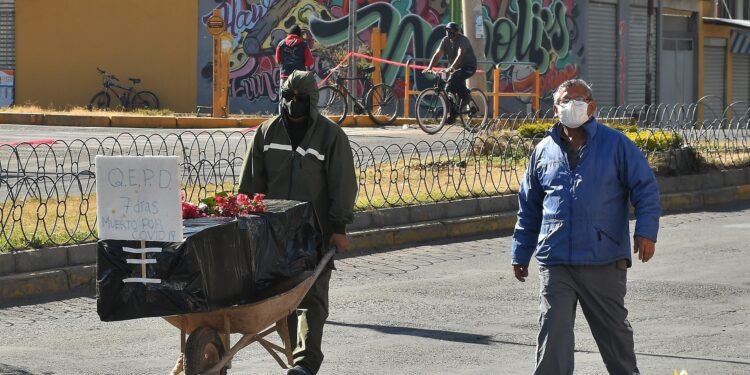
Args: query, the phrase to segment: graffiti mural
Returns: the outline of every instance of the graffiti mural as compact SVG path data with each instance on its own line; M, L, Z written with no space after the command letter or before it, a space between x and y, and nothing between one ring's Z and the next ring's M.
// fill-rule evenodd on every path
M275 47L285 36L288 29L297 22L301 25L315 57L317 70L335 65L346 53L349 17L349 0L201 0L201 34L199 46L200 103L210 103L210 39L204 31L206 18L217 8L227 20L227 30L232 34L234 41L230 70L231 111L249 113L272 112L278 99L278 69L274 60ZM503 91L527 92L533 89L533 66L542 74L542 91L548 99L551 91L562 81L578 76L583 53L578 26L578 9L573 0L483 0L486 62L482 68L489 71L493 64L502 63L501 87ZM444 24L450 20L449 0L358 0L356 31L364 53L371 54L369 50L372 27L379 27L386 36L386 45L380 56L390 61L423 63L433 54L444 34ZM393 85L397 92L403 92L403 68L393 65L383 65L383 81ZM525 108L528 98L504 99L502 106L507 112ZM432 83L419 73L413 78L417 89Z
M286 32L293 24L307 25L312 17L323 19L334 19L332 11L341 12L340 8L310 0L229 0L225 1L203 0L198 4L201 17L199 21L198 94L198 104L205 106L210 105L212 72L211 59L211 38L205 30L207 19L216 8L227 23L226 30L234 37L229 67L230 109L231 113L273 113L276 107L274 103L278 102L279 76L279 69L275 61L275 47L286 37ZM315 41L307 31L306 35L308 44L314 49Z

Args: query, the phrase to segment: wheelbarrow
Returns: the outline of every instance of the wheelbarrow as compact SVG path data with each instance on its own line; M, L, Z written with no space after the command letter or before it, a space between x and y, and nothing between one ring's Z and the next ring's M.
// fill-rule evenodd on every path
M296 343L290 343L289 328L287 322L287 316L296 311L299 304L335 253L335 249L330 249L323 257L314 270L303 274L304 279L291 289L287 291L250 304L240 305L205 313L196 313L164 317L166 321L180 329L181 355L171 374L176 375L184 371L186 375L224 375L231 366L231 361L238 351L257 341L266 350L284 370L293 366L292 352ZM266 340L266 336L276 331L282 339L283 347ZM230 336L233 332L243 335L234 345L230 345ZM285 358L280 357L280 352Z

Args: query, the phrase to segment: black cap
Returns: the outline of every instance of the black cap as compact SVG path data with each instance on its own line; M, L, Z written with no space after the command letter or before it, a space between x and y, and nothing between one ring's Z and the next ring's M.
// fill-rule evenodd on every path
M455 31L459 31L459 25L455 22L450 22L446 25L446 29L452 30Z
M293 25L290 30L290 34L293 34L301 37L302 35L302 30L299 25Z

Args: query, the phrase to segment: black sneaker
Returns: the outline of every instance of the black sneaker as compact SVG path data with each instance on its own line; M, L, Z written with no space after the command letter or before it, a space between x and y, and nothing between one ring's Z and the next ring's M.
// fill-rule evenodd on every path
M455 124L456 116L455 114L452 114L447 117L446 122L447 125L451 125Z
M287 370L286 375L313 375L312 372L305 367L301 365L296 365L292 368Z

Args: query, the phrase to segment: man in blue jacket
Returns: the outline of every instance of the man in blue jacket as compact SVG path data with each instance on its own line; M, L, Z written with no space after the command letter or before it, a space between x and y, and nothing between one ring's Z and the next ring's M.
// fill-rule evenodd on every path
M660 216L659 193L654 175L641 151L622 133L597 122L592 116L597 106L589 86L584 80L574 79L562 83L554 94L554 112L560 120L534 149L519 192L519 210L512 243L512 264L515 277L523 282L527 276L530 259L535 252L540 272L540 311L535 374L572 374L574 367L574 323L577 304L581 306L609 373L614 374L638 374L634 350L633 331L627 319L627 310L624 306L627 268L631 266L630 239L628 223L629 201L634 206L636 219L633 250L644 263L654 255Z

